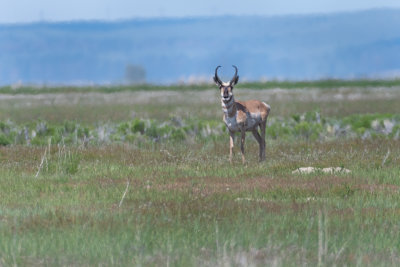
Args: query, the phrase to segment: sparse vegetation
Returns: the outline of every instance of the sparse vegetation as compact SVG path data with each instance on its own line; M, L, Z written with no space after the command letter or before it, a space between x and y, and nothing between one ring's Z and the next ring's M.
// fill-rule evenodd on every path
M246 146L248 163L242 166L238 149L232 167L228 160L228 140L219 114L214 116L206 110L197 111L195 106L187 111L179 111L171 100L163 105L162 115L151 118L142 115L142 105L132 105L130 111L136 115L113 120L114 109L103 108L104 117L110 116L110 120L96 120L91 109L97 106L76 104L78 115L70 116L71 109L62 108L56 103L51 106L28 106L24 111L40 110L41 117L31 121L32 114L24 114L19 110L17 100L3 102L12 112L1 114L0 133L0 265L137 265L154 266L165 265L180 266L351 265L398 265L400 261L399 233L398 228L400 200L400 166L399 113L390 103L399 99L392 97L375 102L374 112L358 112L371 98L356 99L349 109L327 114L325 110L339 103L335 99L312 105L292 113L293 107L303 107L302 100L286 102L284 106L274 108L267 127L267 161L259 165L257 143L250 137ZM330 167L344 167L352 172L326 174L319 172L307 175L292 174L293 170L301 166ZM157 103L146 106L146 112L159 108ZM218 101L209 105L220 111ZM110 106L117 107L119 102L115 98Z
M166 121L160 121L136 118L131 121L116 123L97 123L93 125L82 124L71 121L65 121L62 125L50 124L41 120L27 124L20 125L10 122L0 122L0 145L21 144L45 145L51 137L53 142L74 145L96 145L118 143L140 144L145 143L185 142L190 143L211 141L216 139L224 139L227 129L220 121L197 119L193 118L186 120L176 117L172 117ZM272 117L268 122L266 134L269 139L284 141L306 140L311 141L320 141L349 138L356 138L367 139L380 137L396 140L400 138L400 116L391 114L357 114L339 119L322 117L318 111L303 113L287 118L278 118Z
M175 91L190 91L207 90L214 87L210 80L210 84L177 84L168 86L148 84L109 86L84 86L80 87L72 86L20 86L16 87L10 86L4 86L0 87L0 94L40 94L47 93L51 94L66 93L87 93L91 92L108 93L146 91L162 91L166 90ZM273 80L262 82L242 82L237 85L237 89L244 88L249 88L258 90L279 88L288 89L311 88L319 89L352 88L390 87L396 87L400 86L400 79L358 79L354 80L326 79L321 80L299 81ZM144 82L143 77L139 78L135 77L140 83ZM139 74L143 76L146 74L141 73ZM137 72L144 72L141 70ZM133 66L127 66L130 68Z

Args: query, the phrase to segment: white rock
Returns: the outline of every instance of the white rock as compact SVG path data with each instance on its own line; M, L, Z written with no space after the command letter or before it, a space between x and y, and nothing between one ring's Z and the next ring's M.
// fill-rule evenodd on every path
M318 170L318 168L312 167L301 167L297 169L293 171L292 170L292 174L307 174L312 173Z
M340 167L327 167L329 168L324 168L323 167L322 172L327 173L350 173L351 171L347 169Z
M292 174L308 174L318 172L333 174L334 173L350 173L351 171L347 169L340 167L329 167L321 169L322 168L312 167L301 167L297 169L293 171L292 170Z

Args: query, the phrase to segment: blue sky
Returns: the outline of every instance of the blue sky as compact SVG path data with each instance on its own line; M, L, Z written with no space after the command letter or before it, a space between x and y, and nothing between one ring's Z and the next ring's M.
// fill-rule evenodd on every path
M204 0L200 1L178 0L0 0L0 23L23 23L37 21L104 20L114 20L136 18L161 17L212 16L223 15L273 15L294 14L327 13L342 11L348 11L361 10L375 8L400 8L400 0L245 0Z

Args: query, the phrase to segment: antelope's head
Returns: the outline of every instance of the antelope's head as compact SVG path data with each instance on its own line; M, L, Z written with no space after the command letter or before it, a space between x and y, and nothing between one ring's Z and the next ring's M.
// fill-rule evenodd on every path
M239 77L237 74L238 70L236 66L232 65L235 69L235 73L232 79L228 82L222 82L218 76L217 71L218 73L218 69L222 66L218 66L215 70L215 76L213 77L214 81L220 89L221 95L222 100L226 103L227 103L232 99L233 95L233 89L234 85L236 85L239 79Z

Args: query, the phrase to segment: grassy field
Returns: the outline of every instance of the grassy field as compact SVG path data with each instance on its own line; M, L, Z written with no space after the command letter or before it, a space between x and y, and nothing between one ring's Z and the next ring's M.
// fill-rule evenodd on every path
M193 91L206 90L214 87L213 84L175 84L168 86L149 84L109 86L102 86L98 85L90 86L44 86L31 86L15 84L11 86L0 86L0 94L41 94L48 93L52 94L65 93L92 92L107 93L145 91L163 91L167 89L169 91L177 91L181 92L186 91ZM396 87L400 86L400 79L363 79L351 80L329 79L320 79L322 80L299 81L273 80L262 82L251 82L241 81L237 86L237 88L268 89L280 88L291 89L307 88L326 89L331 89L344 87L351 88L361 88L382 87L386 88L391 87Z
M172 116L177 116L185 119L192 117L219 121L222 116L218 89L214 86L206 86L199 90L169 90L169 86L162 90L150 91L146 90L109 93L89 92L76 88L76 92L69 92L34 94L0 94L0 120L11 120L18 123L24 123L39 119L45 120L54 123L61 123L66 120L87 123L106 122L110 121L119 122L130 120L136 117L140 118L165 120ZM293 88L289 89L281 88L267 89L235 88L235 96L237 100L260 99L268 103L272 106L273 117L286 117L311 111L318 110L323 116L340 117L354 114L389 113L400 114L400 86L392 87L337 87L329 89L307 88Z
M247 164L243 165L237 150L232 167L228 160L228 136L220 121L222 115L217 90L167 90L104 93L100 92L68 92L0 95L0 134L8 143L0 147L0 265L40 266L44 265L207 266L389 265L400 265L400 170L399 109L400 93L397 87L353 86L324 89L312 88L269 89L265 88L236 89L236 99L260 98L271 105L272 111L267 133L267 162L257 163L258 148L250 134L246 142ZM350 169L351 173L335 173L291 174L302 166L328 167L332 166ZM103 133L111 133L105 141ZM100 133L99 128L112 130ZM27 138L20 142L19 135Z

